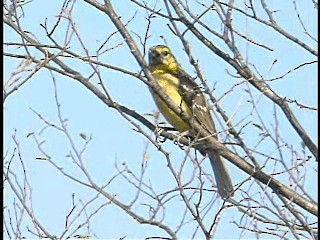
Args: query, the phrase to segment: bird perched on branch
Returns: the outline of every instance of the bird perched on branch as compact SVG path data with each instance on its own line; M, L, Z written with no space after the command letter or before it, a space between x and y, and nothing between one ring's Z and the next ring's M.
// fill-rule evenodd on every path
M181 67L169 48L163 45L158 45L150 48L149 53L149 68L153 76L171 99L181 110L191 116L206 130L214 137L217 139L216 129L205 98L199 86L195 82ZM216 151L210 151L205 152L201 151L203 155L208 155L211 163L216 181L218 192L222 198L233 197L234 191L230 176L223 159L221 157ZM160 111L171 125L181 133L187 132L191 137L196 138L197 134L191 127L189 123L185 122L181 117L172 110L169 107L156 93L152 92L156 104Z

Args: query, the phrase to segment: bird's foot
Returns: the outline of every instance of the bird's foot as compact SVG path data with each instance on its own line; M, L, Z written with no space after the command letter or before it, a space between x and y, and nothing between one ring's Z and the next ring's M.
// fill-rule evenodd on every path
M156 136L156 141L162 143L166 141L168 139L165 137L161 136L162 132L165 131L176 131L176 129L171 127L159 127L159 125L157 124L155 129L154 132Z
M189 137L190 133L187 129L187 131L182 132L176 135L176 136L174 140L174 144L178 145L182 150L185 145L180 143L181 138L185 137L189 139L189 143L190 142L190 138Z
M156 127L154 131L156 137L155 141L156 139L156 142L158 142L162 143L166 141L166 138L162 136L161 137L161 133L165 130L163 128L158 126L157 124Z

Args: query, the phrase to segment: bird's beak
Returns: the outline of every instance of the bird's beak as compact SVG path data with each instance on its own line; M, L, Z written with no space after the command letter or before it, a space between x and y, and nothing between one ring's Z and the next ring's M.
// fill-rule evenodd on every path
M149 64L155 64L161 62L160 53L151 48L149 51Z

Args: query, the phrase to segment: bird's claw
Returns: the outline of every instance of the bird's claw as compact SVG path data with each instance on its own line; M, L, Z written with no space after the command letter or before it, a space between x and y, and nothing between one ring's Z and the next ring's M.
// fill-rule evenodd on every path
M166 138L161 136L161 133L165 130L157 125L156 126L156 127L154 131L156 138L156 142L158 142L162 143L166 141Z
M184 145L180 143L180 139L184 137L188 137L189 135L189 131L186 131L182 132L176 135L176 138L175 136L173 143L174 141L174 144L178 145L182 150L184 146Z

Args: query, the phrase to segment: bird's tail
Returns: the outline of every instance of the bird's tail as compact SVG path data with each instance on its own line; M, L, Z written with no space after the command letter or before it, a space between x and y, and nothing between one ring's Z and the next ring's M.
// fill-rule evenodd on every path
M212 151L208 153L209 158L212 166L216 182L219 195L224 199L230 197L234 196L234 190L230 175L224 161L217 153Z

